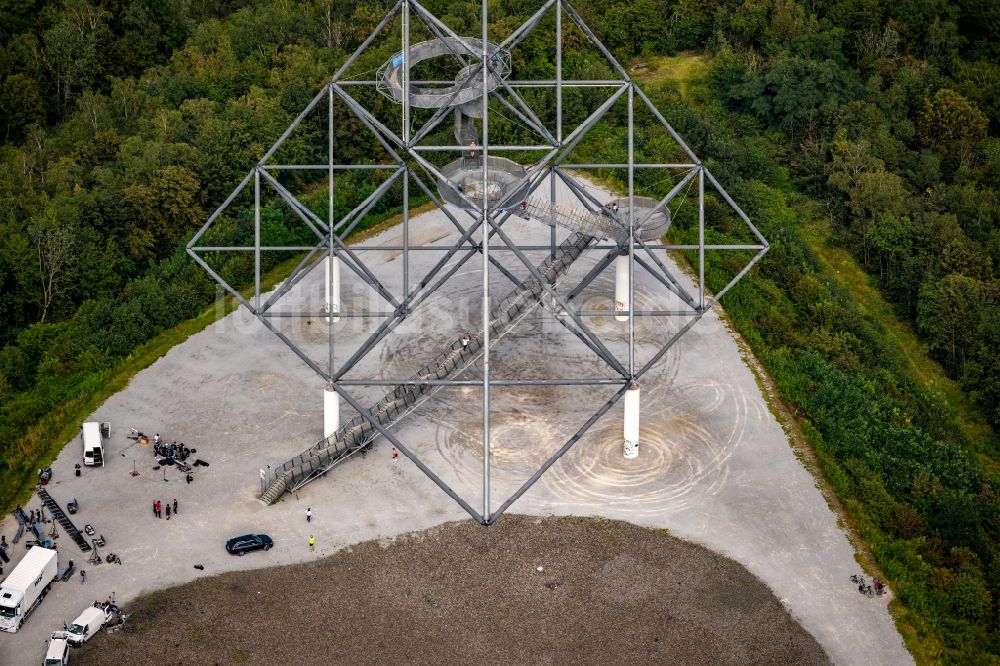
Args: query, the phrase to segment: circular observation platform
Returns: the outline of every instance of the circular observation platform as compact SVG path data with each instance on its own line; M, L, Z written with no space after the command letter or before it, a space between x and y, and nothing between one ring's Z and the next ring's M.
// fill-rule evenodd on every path
M656 199L643 196L633 196L634 205L633 222L639 229L639 237L644 241L653 241L663 237L670 225L670 211L665 207L657 208L660 202ZM629 212L629 201L627 197L612 199L605 207L603 213L607 216L615 215L627 228Z
M526 169L521 165L508 159L499 157L488 157L487 162L487 177L485 187L483 180L482 157L463 157L448 164L440 170L445 179L438 179L437 188L445 202L466 209L482 210L484 195L490 209L507 209L519 206L526 196L529 186ZM465 198L459 195L455 190L459 190Z

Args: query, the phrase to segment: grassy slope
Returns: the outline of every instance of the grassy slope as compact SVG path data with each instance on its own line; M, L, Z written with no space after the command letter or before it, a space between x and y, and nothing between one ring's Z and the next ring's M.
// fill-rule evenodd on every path
M826 273L849 292L858 308L881 323L887 336L906 358L911 375L923 385L933 387L942 394L953 411L960 427L970 442L990 441L990 427L980 411L975 408L957 382L947 376L942 366L929 356L910 324L897 316L891 304L884 299L870 278L845 248L836 245L831 241L829 222L812 216L801 230L811 249L818 258ZM677 89L684 101L696 106L706 93L701 88L705 81L709 60L703 55L691 52L669 57L656 58L647 61L648 67L633 71L633 76L645 87L672 85ZM987 456L980 455L981 459L990 467L996 467L996 462Z
M224 299L216 302L197 316L161 333L137 348L126 358L119 361L101 377L94 390L86 391L62 405L32 427L24 437L30 441L50 441L49 446L39 448L44 452L29 469L39 468L50 464L69 441L77 436L81 423L111 396L125 388L137 373L147 368L173 348L233 311L238 305L234 297L227 295ZM261 283L262 292L270 290L289 275L302 258L295 257L281 264L262 276ZM13 498L7 506L0 507L0 512L7 513L12 510L15 503L23 503L28 500L37 482L34 474L29 474L9 496ZM369 228L352 235L351 243L357 243L401 222L402 214L397 214ZM433 204L426 204L410 211L412 216L433 208ZM244 296L250 296L252 289L242 291Z
M653 58L644 62L645 67L632 67L632 77L646 89L672 85L676 88L685 102L694 103L693 89L702 83L707 72L708 59L705 55L694 52L685 52L674 56Z
M904 354L911 373L921 384L936 388L945 398L954 413L959 425L970 442L988 442L990 427L981 413L972 406L967 396L957 382L947 377L942 366L926 354L919 339L908 322L899 319L890 304L884 300L870 278L845 249L831 244L828 239L830 229L824 224L814 220L803 231L812 249L819 258L830 276L848 290L861 310L877 319L883 325L886 335ZM996 463L987 456L980 455L980 459L987 465L995 467Z
M955 381L947 377L941 365L929 357L910 324L900 319L847 250L833 244L830 238L829 223L813 216L801 230L811 249L828 275L845 288L861 311L876 318L882 325L887 337L906 359L910 373L920 383L934 388L945 398L962 430L970 442L991 441L990 427ZM857 559L868 572L881 576L867 543L859 536L861 523L867 520L850 501L846 506L825 480L813 446L801 428L801 415L784 403L776 386L749 349L745 348L748 364L757 376L773 413L782 425L802 460L817 478L818 485L842 523L851 529L851 539L858 551ZM645 68L633 69L632 75L645 87L673 86L684 100L696 108L709 94L705 87L708 59L701 54L685 53L676 56L650 59ZM918 664L934 663L938 647L917 632L908 616L908 610L895 598L889 607L907 647ZM978 451L979 459L988 467L996 471L995 452Z

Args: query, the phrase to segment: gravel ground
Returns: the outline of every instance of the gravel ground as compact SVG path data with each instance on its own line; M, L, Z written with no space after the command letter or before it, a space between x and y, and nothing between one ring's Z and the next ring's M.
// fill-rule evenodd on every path
M226 573L144 596L132 604L132 623L115 635L103 633L73 654L75 664L128 664L332 663L353 664L404 663L579 664L583 663L808 664L829 663L821 646L789 614L769 589L738 563L657 530L601 519L508 516L487 530L467 520L387 540L365 542L313 562L259 570Z

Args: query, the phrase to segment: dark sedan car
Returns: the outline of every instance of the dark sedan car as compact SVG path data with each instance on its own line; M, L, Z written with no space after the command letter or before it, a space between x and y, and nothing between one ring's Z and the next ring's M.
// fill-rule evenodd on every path
M273 543L272 539L268 536L263 534L248 534L230 539L226 544L226 549L229 553L241 556L248 552L261 549L266 551L272 547Z

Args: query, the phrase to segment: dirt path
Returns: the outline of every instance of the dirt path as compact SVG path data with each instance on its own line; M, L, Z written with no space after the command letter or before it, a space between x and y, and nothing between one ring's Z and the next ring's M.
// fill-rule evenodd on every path
M465 520L383 542L366 542L312 563L220 575L145 596L133 604L132 622L119 634L102 634L74 654L74 663L89 664L370 663L544 663L827 664L821 646L793 620L767 587L737 563L659 531L602 519L506 517L488 530Z

